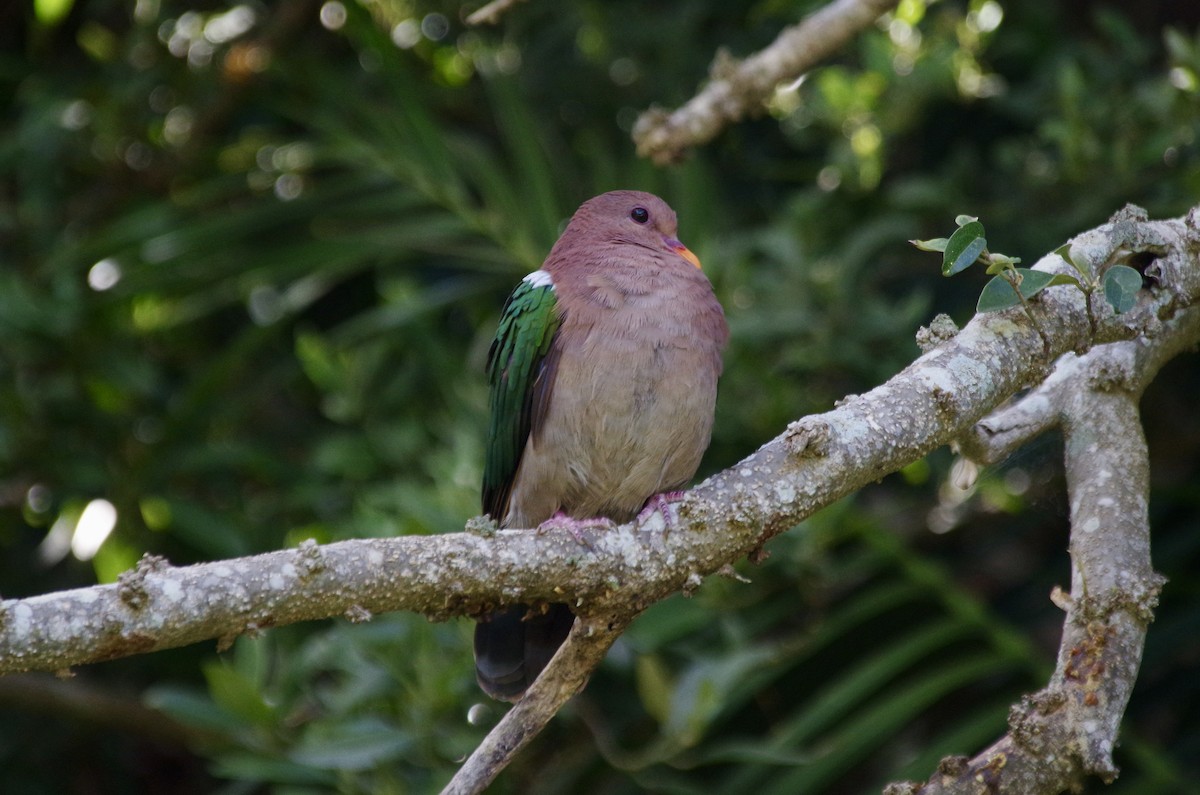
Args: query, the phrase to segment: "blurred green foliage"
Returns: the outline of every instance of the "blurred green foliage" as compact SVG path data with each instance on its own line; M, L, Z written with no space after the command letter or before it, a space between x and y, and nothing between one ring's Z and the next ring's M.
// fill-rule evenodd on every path
M455 531L477 511L484 419L483 359L506 291L539 262L575 205L599 191L625 186L660 192L681 214L681 236L706 264L734 329L706 473L734 463L797 418L885 380L914 357L913 331L940 310L967 320L980 286L968 277L942 282L935 263L904 242L942 232L960 212L987 218L991 242L1030 261L1133 201L1159 217L1183 213L1200 193L1200 11L1186 4L906 0L838 57L775 95L768 115L739 124L682 164L663 171L635 158L627 134L641 108L687 100L719 47L747 55L817 4L776 2L525 2L494 28L465 29L461 3L389 0L255 4L41 0L0 9L0 85L8 107L0 126L0 589L10 598L110 580L148 550L182 564L348 537ZM989 473L966 495L948 486L944 451L830 509L769 545L770 560L741 568L752 584L720 579L650 609L621 641L588 688L496 784L495 792L844 792L873 790L892 777L926 777L941 754L976 751L1004 730L1007 705L1045 680L1062 620L1046 595L1067 578L1065 509L1053 442ZM182 746L94 713L85 721L55 705L4 704L0 740L6 792L435 792L500 714L473 686L467 621L438 624L399 615L273 630L222 653L203 646L89 667L72 684L142 702L179 722L192 739ZM1157 564L1170 576L1122 737L1120 793L1198 791L1200 595L1188 574L1200 562L1194 360L1167 368L1147 397ZM70 551L82 513L99 499L116 509L116 524L93 558Z

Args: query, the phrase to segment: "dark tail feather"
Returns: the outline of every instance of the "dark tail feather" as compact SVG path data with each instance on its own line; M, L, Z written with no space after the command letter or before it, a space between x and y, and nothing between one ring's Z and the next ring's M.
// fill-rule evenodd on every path
M526 605L515 605L495 612L477 624L474 637L477 680L480 686L488 695L499 700L516 701L532 683L564 641L574 621L574 616L565 604L551 604L545 614L532 614Z

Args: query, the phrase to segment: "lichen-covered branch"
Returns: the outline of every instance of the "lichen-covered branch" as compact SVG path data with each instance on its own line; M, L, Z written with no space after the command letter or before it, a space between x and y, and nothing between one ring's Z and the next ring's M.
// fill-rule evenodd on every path
M710 70L711 81L681 108L671 111L655 107L643 112L635 124L633 134L639 155L664 163L675 161L689 148L710 141L728 124L760 110L779 84L792 81L840 49L852 38L895 4L897 0L834 0L797 24L784 29L769 46L738 63L724 53L719 54Z
M1198 322L1195 313L1185 313L1168 322L1180 326L1160 339L1139 339L1097 347L1081 355L1068 353L1058 359L1051 373L1026 395L984 418L957 442L964 456L981 465L990 465L1003 460L1021 446L1060 423L1064 408L1073 391L1097 378L1113 381L1132 394L1139 396L1165 363L1183 351L1197 332L1189 325ZM1146 267L1146 279L1162 284L1165 275L1162 269L1170 264L1160 258ZM1076 238L1076 247L1088 240L1089 233ZM1153 241L1145 241L1146 251L1157 247ZM1100 256L1105 246L1100 244L1092 256ZM1158 337L1152 325L1151 336Z
M180 568L149 557L117 584L0 602L0 672L52 670L216 638L221 643L271 626L341 615L358 622L382 611L409 610L437 619L482 613L508 603L569 602L581 619L574 628L620 626L650 604L700 581L832 502L958 438L1019 390L1044 382L1056 361L1067 354L1098 357L1084 393L1061 402L1072 488L1072 552L1076 565L1059 670L1047 690L1014 712L1013 730L996 748L1026 749L1036 737L1054 738L1071 778L1083 771L1111 775L1107 754L1128 695L1158 582L1149 566L1145 514L1145 453L1133 406L1140 389L1165 359L1200 340L1195 304L1200 292L1200 207L1185 219L1151 222L1135 208L1126 208L1109 223L1076 238L1074 256L1101 270L1116 261L1155 262L1145 270L1151 281L1132 310L1118 317L1101 300L1089 306L1074 286L1051 287L1029 302L1037 327L1020 308L976 317L959 333L943 327L924 333L930 348L903 372L864 395L848 398L832 411L799 420L743 461L703 482L672 510L671 532L665 534L661 515L596 533L583 544L567 533L491 529L477 520L469 533L350 541ZM548 680L494 738L499 747L524 743L587 678L612 638L569 643ZM1004 777L1046 758L1031 752L1012 755ZM1110 419L1098 438L1085 420L1098 412ZM1062 271L1067 265L1051 254L1035 267ZM483 762L470 776L493 776L496 765ZM1128 357L1100 358L1106 348L1133 351ZM951 759L946 770L975 762ZM481 751L483 760L508 757Z
M973 759L946 759L931 779L906 791L928 793L976 793L982 780L995 793L1056 793L1079 785L1085 773L1110 781L1118 774L1111 757L1124 709L1135 681L1147 629L1163 580L1151 567L1148 514L1149 462L1136 406L1142 390L1165 359L1137 340L1100 346L1081 357L1069 356L1040 389L1003 413L999 426L1024 436L1027 429L1062 426L1065 445L1065 468L1071 508L1072 593L1055 592L1052 599L1067 611L1056 671L1045 689L1023 700L1010 714L1008 735ZM1200 313L1192 309L1179 317L1180 339L1200 335ZM906 792L901 785L890 791Z
M1012 707L1007 735L974 758L946 758L927 782L890 785L888 795L987 792L1033 795L1078 789L1085 775L1095 775L1110 783L1119 773L1112 759L1120 722L1135 682L1147 631L1163 580L1152 568L1148 512L1149 460L1137 407L1141 394L1164 363L1200 337L1200 312L1195 307L1172 314L1151 337L1099 345L1081 355L1064 354L1049 377L1022 399L978 423L962 444L963 452L982 464L997 461L1041 432L1057 426L1062 429L1070 516L1071 594L1056 590L1051 599L1067 612L1056 668L1047 687ZM1147 278L1161 281L1170 260L1162 258L1147 268ZM1194 253L1197 242L1193 215L1189 246Z

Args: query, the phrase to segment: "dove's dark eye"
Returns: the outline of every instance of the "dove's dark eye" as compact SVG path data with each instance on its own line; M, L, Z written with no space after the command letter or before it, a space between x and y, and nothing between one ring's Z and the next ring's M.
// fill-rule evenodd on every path
M640 224L645 224L649 219L649 211L643 207L639 206L632 209L630 213L630 218Z

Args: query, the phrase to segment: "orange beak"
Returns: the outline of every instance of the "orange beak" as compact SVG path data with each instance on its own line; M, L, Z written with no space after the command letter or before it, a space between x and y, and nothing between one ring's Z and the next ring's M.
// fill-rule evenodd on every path
M674 238L666 238L664 242L666 243L667 247L688 261L698 269L702 269L701 263L697 256L678 240Z

